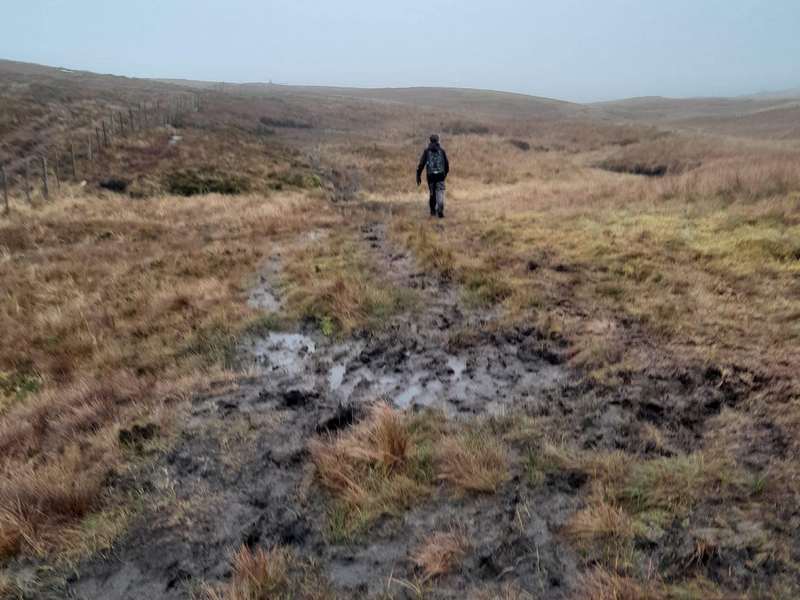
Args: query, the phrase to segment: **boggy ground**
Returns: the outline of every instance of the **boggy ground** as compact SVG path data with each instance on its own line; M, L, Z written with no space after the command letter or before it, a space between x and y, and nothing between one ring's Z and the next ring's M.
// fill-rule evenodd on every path
M760 492L758 481L740 481L728 463L691 454L712 419L741 400L742 391L712 372L643 373L624 386L603 387L565 363L566 344L531 327L503 325L499 312L466 307L460 287L448 278L421 271L411 253L387 238L387 223L394 219L385 204L357 213L355 242L377 266L387 285L404 290L408 306L371 333L330 337L311 325L289 332L269 323L241 343L242 377L218 382L192 400L177 443L152 467L117 486L143 489L153 495L129 531L109 555L81 566L65 587L72 598L218 597L401 598L510 598L623 597L725 597L717 584L722 580L750 590L767 576L792 569L782 556L756 556L766 530L755 522L734 531L708 524L706 555L682 518L702 521L715 511L691 500L704 494L690 487L715 484L738 500ZM352 452L366 454L386 422L408 433L410 448L397 451L411 467L402 471L381 468L385 457L348 472ZM262 588L254 588L234 554L239 547L272 549L265 562L282 566ZM281 306L281 256L270 257L250 300L271 311ZM766 429L762 440L773 457L780 442ZM626 456L637 457L638 470L626 471ZM666 486L675 486L666 500L654 498ZM373 408L382 399L398 410ZM332 470L324 455L342 463ZM448 225L430 222L434 234ZM131 433L147 438L146 426Z
M224 383L193 400L180 441L143 480L165 499L143 514L109 559L88 565L68 588L78 598L188 597L196 582L223 580L230 572L231 551L242 544L291 548L297 556L312 560L319 572L315 593L341 597L399 597L409 593L408 585L427 587L409 557L431 532L462 526L472 549L457 572L434 585L435 597L453 597L466 588L477 590L508 582L562 596L575 579L575 559L567 548L555 541L554 532L577 506L575 482L553 481L550 493L527 484L521 466L513 467L511 479L492 495L458 494L444 486L411 510L396 517L380 516L364 531L333 532L328 494L316 483L307 447L313 438L346 428L366 414L367 405L383 397L399 408L418 410L423 419L441 420L434 408L457 420L527 408L538 414L546 413L571 375L535 333L486 333L490 320L460 306L457 292L450 283L420 272L409 255L387 243L382 214L370 214L361 228L361 240L386 269L393 285L407 287L419 296L414 310L394 317L379 333L335 341L310 329L300 332L269 331L244 341L242 361L253 360L264 371L232 384ZM262 288L253 294L255 301L274 307L274 293ZM266 269L270 279L276 275L272 260Z
M577 118L524 118L483 93L482 106L436 91L455 113L421 109L425 98L388 103L270 88L251 95L204 92L201 110L176 125L120 137L69 180L47 202L37 190L30 207L13 181L10 213L0 223L0 416L0 599L64 596L184 595L228 598L470 594L478 597L679 598L796 598L800 560L800 386L797 349L800 338L800 150L794 142L738 140ZM114 99L89 89L92 110L66 127L64 98L21 82L5 91L25 152L42 143L28 125L40 117L73 138L95 118L167 91L142 81ZM440 131L453 163L445 224L424 220L424 198L414 186L413 167L428 132ZM253 290L254 309L241 302L261 264L266 285ZM125 178L127 192L103 184Z

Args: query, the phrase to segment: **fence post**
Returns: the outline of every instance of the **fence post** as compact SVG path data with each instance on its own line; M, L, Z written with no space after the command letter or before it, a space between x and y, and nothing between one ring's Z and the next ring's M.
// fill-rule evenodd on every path
M101 144L101 136L100 131L98 127L95 127L96 141L96 146L98 153L100 152Z
M103 118L102 125L103 142L105 147L109 146L108 137L106 126L106 122Z
M43 190L43 195L45 200L49 199L49 184L48 180L47 159L45 155L41 155L40 159L41 163L42 176Z
M24 181L24 189L26 197L27 202L32 206L32 202L30 194L30 186L29 182L30 176L30 160L25 158Z
M60 159L57 153L54 165L54 175L55 177L57 194L60 194L60 184L61 178L59 173L60 165Z
M129 115L130 127L130 131L133 132L135 131L135 127L134 112L132 107L129 107Z
M70 146L71 166L73 180L77 178L76 159L74 142L70 142Z
M3 188L4 204L4 214L7 215L10 213L10 209L8 191L8 185L6 171L4 166L0 166L0 176L2 179Z
M87 152L88 150L88 160L93 163L93 153L92 138L90 134L88 137Z

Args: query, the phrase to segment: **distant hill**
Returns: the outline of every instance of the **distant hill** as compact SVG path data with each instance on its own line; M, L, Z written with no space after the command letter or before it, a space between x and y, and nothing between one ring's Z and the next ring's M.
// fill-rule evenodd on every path
M621 120L702 131L727 135L766 138L800 138L800 90L730 98L693 98L681 99L658 97L644 97L591 104L592 108L597 115Z
M734 98L690 98L682 99L659 97L643 97L591 104L591 106L607 114L632 120L657 121L672 121L709 116L720 117L732 117L780 107L800 100L800 95L796 100L789 97L762 97L751 96Z
M796 88L792 89L775 91L769 91L752 94L745 96L745 97L757 99L800 99L800 88Z
M52 107L67 103L94 101L109 108L119 107L190 91L213 93L223 92L233 103L236 96L259 100L259 108L252 105L247 109L265 115L332 128L362 127L367 123L384 126L387 119L413 116L425 112L430 123L432 118L477 120L534 121L594 120L598 122L628 122L752 137L800 138L800 89L769 92L733 98L689 98L643 97L589 104L581 104L509 92L441 87L367 88L280 85L269 83L251 83L237 84L179 79L141 79L93 73L5 60L0 60L0 96L6 95L6 110L20 112L26 101L32 106L50 101ZM0 131L18 127L20 118L0 118Z
M781 139L800 139L800 100L784 106L755 111L751 113L731 116L713 116L697 117L674 122L674 125L683 128L691 128L716 134L762 138Z
M482 115L516 118L557 118L585 116L591 111L585 106L570 102L515 93L463 88L431 87L387 88L366 88L282 85L267 83L250 83L238 84L170 79L161 82L202 89L224 90L229 92L272 96L281 95L295 95L388 102L445 110L451 112L469 112Z

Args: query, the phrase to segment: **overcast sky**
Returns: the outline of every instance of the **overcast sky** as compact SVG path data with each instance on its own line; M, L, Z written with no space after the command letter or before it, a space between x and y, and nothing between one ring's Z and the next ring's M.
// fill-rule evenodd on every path
M577 101L588 101L646 95L686 96L733 95L800 87L800 0L418 0L410 1L312 0L4 0L0 28L0 58L133 76L176 77L221 81L272 81L280 83L361 86L455 86L499 89Z

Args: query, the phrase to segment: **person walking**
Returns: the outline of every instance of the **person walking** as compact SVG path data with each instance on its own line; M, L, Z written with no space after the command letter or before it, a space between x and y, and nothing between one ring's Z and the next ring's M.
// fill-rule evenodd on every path
M416 177L417 186L421 185L421 177L423 169L427 171L427 181L430 195L429 199L430 215L444 218L445 185L445 181L449 172L449 162L445 151L440 144L438 135L434 134L429 137L429 144L422 154L417 168Z

